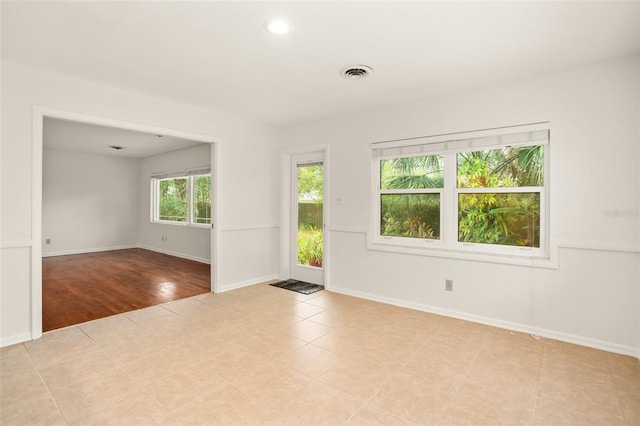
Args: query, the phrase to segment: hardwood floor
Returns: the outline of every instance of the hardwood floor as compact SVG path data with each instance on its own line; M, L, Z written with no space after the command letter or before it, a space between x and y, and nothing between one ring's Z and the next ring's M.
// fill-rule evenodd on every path
M120 250L43 258L43 332L67 326L205 293L210 292L210 265L142 249Z

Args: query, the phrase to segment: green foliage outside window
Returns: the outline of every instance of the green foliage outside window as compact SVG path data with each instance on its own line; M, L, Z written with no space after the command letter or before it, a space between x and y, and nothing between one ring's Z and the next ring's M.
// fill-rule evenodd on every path
M182 177L157 180L157 216L156 220L182 223L207 224L211 224L211 179L210 175L196 175L198 176ZM193 188L192 213L193 219L189 223L190 183L191 179Z
M518 246L540 247L540 192L483 193L478 192L458 194L458 241ZM463 153L457 154L457 184L459 188L539 187L544 186L543 149L542 145L533 147L509 148Z
M298 217L297 254L298 264L318 267L322 267L323 257L323 207L324 185L324 169L322 164L302 164L297 167L298 207Z
M299 165L297 169L298 171L298 197L299 201L304 201L323 202L323 193L324 187L323 183L324 179L324 169L322 164L315 164L313 165Z
M164 179L159 181L159 210L158 219L163 221L186 222L188 213L188 182L187 178L177 178L173 179Z
M534 188L544 187L543 146L531 146L460 153L456 155L457 169L456 177L457 187L461 190L458 196L458 241L467 242L532 247L540 247L540 191ZM384 236L436 239L440 239L440 194L427 191L420 193L419 189L439 189L444 187L444 158L440 155L384 159L380 161L381 214L380 233ZM490 192L474 191L475 188L509 188L513 187L532 188L517 192ZM411 190L395 194L393 190Z
M194 215L193 213L194 223L201 224L211 224L211 179L210 175L194 176Z
M298 264L318 267L322 267L323 257L323 234L321 229L318 229L312 226L300 226L298 230L297 242L298 248Z
M439 239L440 231L440 194L381 194L381 210L382 214L381 227L381 234L387 236L397 236L413 238Z
M415 238L440 239L440 193L405 193L403 194L382 194L380 199L381 205L381 235ZM444 181L443 168L443 156L439 155L427 156L384 159L380 162L381 189L385 190L408 189L414 190L443 188Z

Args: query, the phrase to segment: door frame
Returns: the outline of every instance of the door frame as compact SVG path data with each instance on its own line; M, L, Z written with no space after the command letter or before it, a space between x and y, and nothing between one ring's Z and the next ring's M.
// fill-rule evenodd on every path
M32 174L31 249L31 338L35 340L42 336L42 210L43 190L42 186L43 168L44 117L118 128L177 137L203 143L209 143L211 147L212 211L211 252L211 292L219 292L219 275L217 243L219 239L220 226L217 222L218 214L218 204L217 200L218 188L217 172L219 139L213 136L182 131L98 116L38 105L33 105L32 137Z
M280 193L281 211L281 224L280 229L281 233L280 268L280 279L286 279L290 278L291 268L291 252L292 248L291 239L291 209L292 191L291 178L293 171L292 162L293 156L318 152L324 152L324 173L323 216L323 265L324 283L325 289L330 290L330 254L328 249L330 246L329 223L330 225L330 178L329 145L315 145L299 148L286 149L281 151L281 189Z

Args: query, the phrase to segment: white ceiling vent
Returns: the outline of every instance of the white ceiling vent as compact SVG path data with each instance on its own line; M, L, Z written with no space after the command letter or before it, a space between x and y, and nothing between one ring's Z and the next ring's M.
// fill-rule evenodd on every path
M367 77L373 73L373 69L371 67L364 65L352 65L346 67L341 70L341 75L346 78L351 79L361 79Z

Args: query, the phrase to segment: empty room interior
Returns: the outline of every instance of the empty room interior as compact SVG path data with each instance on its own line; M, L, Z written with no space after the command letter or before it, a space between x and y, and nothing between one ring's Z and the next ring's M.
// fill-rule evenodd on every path
M198 424L369 425L640 425L640 1L575 2L297 2L119 2L0 2L1 35L0 266L0 423L4 425L194 425Z

